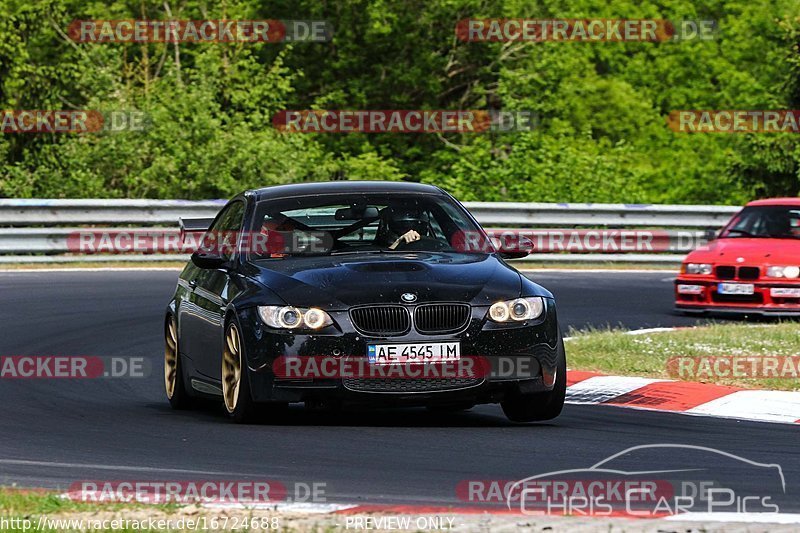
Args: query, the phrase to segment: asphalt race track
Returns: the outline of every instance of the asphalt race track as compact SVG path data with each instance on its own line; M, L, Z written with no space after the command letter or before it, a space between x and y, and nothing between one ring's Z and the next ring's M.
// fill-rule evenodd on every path
M455 488L460 481L476 479L515 479L555 470L586 467L630 446L654 443L689 444L716 448L760 462L781 464L791 502L780 511L800 513L800 450L797 445L798 429L794 426L665 414L602 406L566 406L563 415L552 423L517 426L507 422L498 406L482 406L465 413L442 415L416 409L347 412L335 415L294 408L283 424L243 426L230 423L217 408L185 413L172 411L164 397L161 372L163 311L176 282L177 271L128 271L120 272L0 272L1 318L0 355L64 355L143 356L153 360L153 373L145 379L52 380L0 380L0 402L4 406L0 434L0 485L66 487L76 480L263 479L305 483L325 482L328 500L349 502L458 504ZM530 275L556 294L563 324L576 327L618 325L633 328L694 324L696 319L671 314L671 279L669 273L546 272ZM765 469L740 468L710 457L706 468L733 468L740 481L755 490L772 482ZM652 470L658 464L631 465Z

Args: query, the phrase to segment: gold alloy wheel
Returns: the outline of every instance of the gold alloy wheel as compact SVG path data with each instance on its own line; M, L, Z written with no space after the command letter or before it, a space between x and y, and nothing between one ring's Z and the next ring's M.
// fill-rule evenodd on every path
M172 399L175 389L177 377L178 346L177 348L177 331L174 317L170 316L165 331L165 347L164 370L164 376L166 393L168 398Z
M238 328L233 324L229 324L226 334L222 360L222 382L223 396L226 408L229 413L233 413L238 403L241 380L242 369L241 360L241 346Z

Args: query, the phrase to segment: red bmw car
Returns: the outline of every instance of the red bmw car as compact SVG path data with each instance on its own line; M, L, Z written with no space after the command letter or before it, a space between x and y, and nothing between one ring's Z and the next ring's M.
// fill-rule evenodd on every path
M714 312L779 316L800 316L800 198L778 198L750 202L723 228L716 239L688 254L682 265L680 274L675 281L675 293L676 309L685 312Z

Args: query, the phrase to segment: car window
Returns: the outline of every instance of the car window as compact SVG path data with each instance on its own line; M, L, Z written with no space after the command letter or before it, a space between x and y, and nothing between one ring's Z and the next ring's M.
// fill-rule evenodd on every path
M755 238L800 238L800 208L788 206L753 206L746 208L733 220L722 234L724 238L748 237Z
M234 259L237 255L236 250L241 232L244 213L244 203L239 200L226 206L204 236L201 242L201 248L218 250L221 255L227 260Z
M438 195L371 193L372 194L311 196L258 202L253 227L260 231L267 244L264 248L251 250L251 259L281 258L289 256L373 252L412 251L454 251L454 241L463 242L463 234L481 232L462 208L447 197Z

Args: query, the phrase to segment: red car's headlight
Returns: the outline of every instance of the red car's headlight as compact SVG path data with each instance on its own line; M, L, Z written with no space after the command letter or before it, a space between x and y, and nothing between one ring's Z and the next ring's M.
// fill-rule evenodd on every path
M800 277L800 267L796 266L771 266L767 268L767 276L775 278L783 278L794 279Z
M686 263L682 265L682 273L691 274L710 275L712 272L712 265L705 263Z

